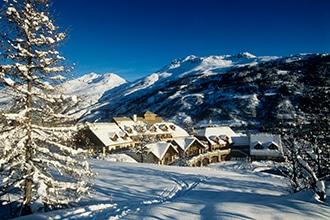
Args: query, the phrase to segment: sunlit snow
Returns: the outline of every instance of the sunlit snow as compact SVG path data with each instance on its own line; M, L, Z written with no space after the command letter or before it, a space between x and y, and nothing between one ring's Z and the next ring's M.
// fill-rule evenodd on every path
M243 161L229 161L207 167L193 168L122 162L111 162L107 160L99 160L91 159L90 164L99 175L95 179L93 197L82 202L79 207L24 217L23 219L188 219L294 219L330 219L330 202L319 202L312 190L307 190L295 194L291 194L290 179L266 173L261 171L273 168L274 163L270 162L258 162L251 163ZM125 157L117 156L117 160L126 161ZM330 193L329 187L326 193Z

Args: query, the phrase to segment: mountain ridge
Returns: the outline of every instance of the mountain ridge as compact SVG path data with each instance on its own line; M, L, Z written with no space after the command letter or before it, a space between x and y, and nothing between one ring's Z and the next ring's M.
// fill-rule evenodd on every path
M286 57L279 57L271 56L257 57L247 52L235 55L213 56L203 57L191 56L173 61L156 72L130 83L128 82L105 92L96 104L89 109L89 113L82 116L81 121L110 121L113 117L122 116L130 116L134 114L141 114L148 110L152 111L165 118L180 124L193 124L197 125L213 123L238 126L258 127L270 121L266 118L273 120L281 118L292 118L296 111L286 114L284 108L304 108L302 100L310 100L307 92L317 88L322 88L326 91L329 85L329 54L299 54ZM319 82L313 81L313 86L308 80L309 76L313 79L320 78ZM327 91L321 93L327 95ZM324 99L322 103L326 106Z
M329 54L299 54L286 57L270 56L256 56L247 52L237 54L199 57L192 55L174 60L157 71L149 75L130 82L113 73L102 74L90 73L64 83L61 87L66 95L79 96L82 101L75 111L70 112L83 121L110 121L114 117L141 114L149 110L166 119L185 126L197 126L215 124L222 124L240 127L259 128L271 122L285 120L288 124L296 115L308 117L313 113L313 108L308 102L313 103L320 108L328 109L328 102L324 97L329 97ZM6 95L0 95L1 104L6 104Z

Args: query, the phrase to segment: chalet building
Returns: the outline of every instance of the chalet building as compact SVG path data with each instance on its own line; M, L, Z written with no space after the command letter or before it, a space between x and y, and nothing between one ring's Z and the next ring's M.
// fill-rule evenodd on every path
M146 146L147 150L148 148L149 154L152 158L153 163L159 164L162 165L169 165L177 161L179 153L175 146L170 143L166 142L156 142L158 143L148 144Z
M129 137L136 142L140 142L144 138L153 138L156 140L169 141L175 138L182 138L191 136L185 130L178 126L170 122L164 121L161 117L157 117L157 115L149 111L148 111L142 116L144 117L139 117L135 115L131 118L126 117L122 118L113 118L113 121L125 132L126 132Z
M103 153L111 153L117 150L123 149L144 148L148 150L132 156L141 157L141 162L146 161L166 165L171 164L180 158L187 160L190 166L194 166L205 165L226 160L232 157L251 157L252 160L269 160L284 161L283 150L280 136L262 133L258 134L245 135L236 133L228 126L218 127L209 127L199 130L194 137L190 136L184 129L170 122L166 121L149 111L139 117L136 114L131 117L114 117L111 123L86 123L85 127L82 131L88 142L92 152Z
M110 153L116 150L121 149L134 148L136 144L138 144L146 140L161 141L170 141L176 138L184 138L190 136L184 129L170 122L164 121L162 118L151 112L147 111L142 117L138 117L135 115L131 118L125 117L119 118L113 118L112 123L86 123L85 128L81 131L89 140L92 148L91 151L96 152Z
M85 127L82 131L86 137L90 140L92 147L91 152L107 153L112 152L116 150L121 149L133 148L135 144L133 140L114 123L86 123Z
M190 158L201 154L206 153L207 149L207 146L206 146L195 137L188 137L186 138L177 138L175 139L171 142L178 150L180 158Z
M210 152L215 150L224 148L228 146L232 143L232 141L231 137L236 136L238 135L229 127L209 127L199 130L195 136L204 143L208 146Z
M251 134L250 137L250 155L252 160L269 160L280 161L284 161L283 148L280 135L276 135L264 133L260 133L256 134Z

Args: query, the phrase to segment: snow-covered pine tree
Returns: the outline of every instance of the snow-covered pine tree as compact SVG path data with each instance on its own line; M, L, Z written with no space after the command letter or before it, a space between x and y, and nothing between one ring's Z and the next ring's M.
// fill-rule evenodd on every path
M19 212L27 213L42 208L50 209L63 206L77 201L88 192L88 180L93 174L84 157L84 151L73 148L71 139L74 126L67 126L72 120L65 114L69 105L76 101L72 98L61 95L56 86L65 79L69 72L65 64L65 58L61 56L57 49L66 37L65 32L61 32L54 24L49 11L49 0L3 0L5 4L0 17L1 26L0 37L0 87L6 87L7 94L11 96L11 107L2 111L0 126L0 201L16 198L22 204Z
M300 122L298 116L295 121L295 127L286 131L286 134L283 135L282 138L286 152L287 161L289 165L290 171L289 176L291 179L295 193L304 189L313 189L318 196L321 201L325 201L326 197L325 190L325 179L317 175L317 169L315 166L311 166L310 164L315 156L313 153L307 150L310 143L302 138L302 136L305 136L304 131L302 131L301 120ZM309 157L305 156L310 153Z

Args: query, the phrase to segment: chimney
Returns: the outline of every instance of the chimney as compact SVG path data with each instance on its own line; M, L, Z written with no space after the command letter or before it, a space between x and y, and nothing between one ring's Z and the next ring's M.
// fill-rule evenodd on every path
M137 115L135 113L133 116L133 121L136 122L137 122Z

